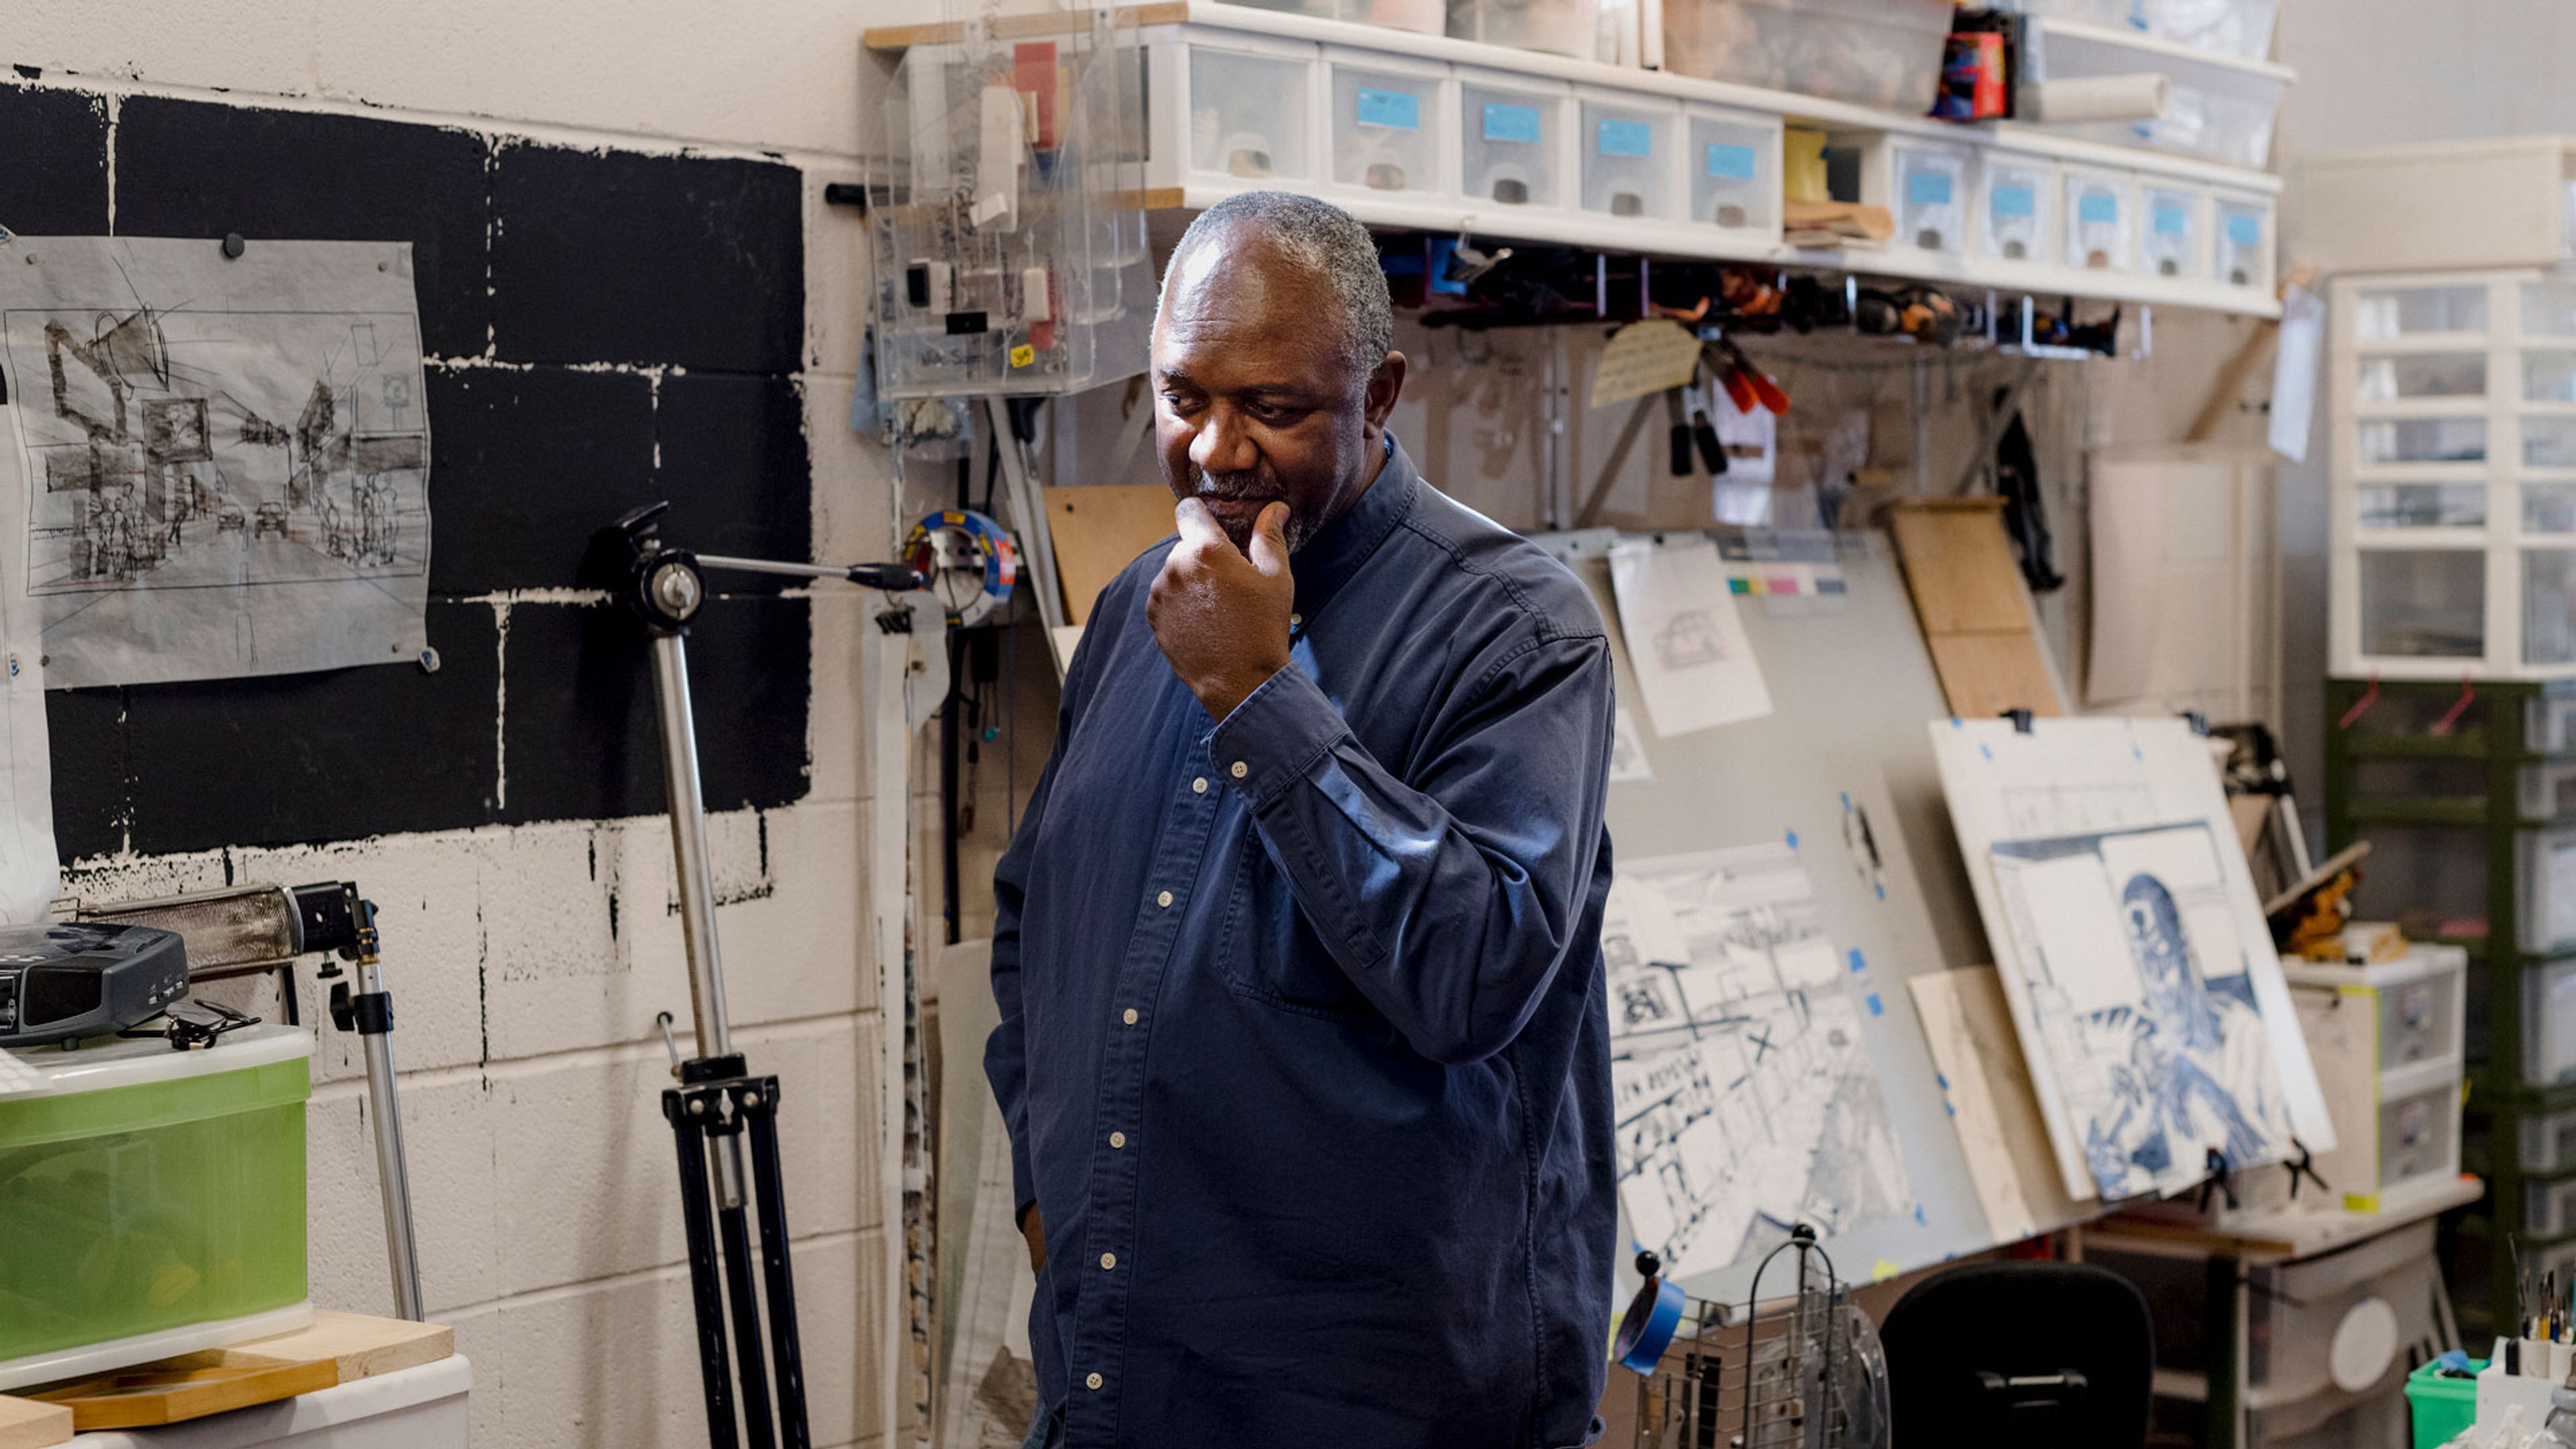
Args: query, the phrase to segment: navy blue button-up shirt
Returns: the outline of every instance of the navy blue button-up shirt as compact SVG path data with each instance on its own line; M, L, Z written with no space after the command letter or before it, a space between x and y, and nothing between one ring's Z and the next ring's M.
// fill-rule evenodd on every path
M1584 1442L1603 1377L1616 1223L1607 1023L1598 937L1612 860L1603 820L1614 684L1602 620L1585 588L1542 550L1439 494L1393 444L1379 476L1351 509L1296 553L1292 661L1218 724L1172 673L1145 621L1146 595L1171 543L1148 550L1103 591L1069 671L1051 759L998 873L993 978L1002 1017L985 1062L1011 1136L1018 1202L1041 1210L1048 1254L1030 1326L1042 1397L1061 1417L1053 1442L1085 1449L1557 1447Z

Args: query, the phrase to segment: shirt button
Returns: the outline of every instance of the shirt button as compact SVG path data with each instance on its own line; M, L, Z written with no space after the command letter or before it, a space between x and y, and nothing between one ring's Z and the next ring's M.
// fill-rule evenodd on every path
M1168 909L1173 903L1174 897L1172 892L1166 890L1159 893L1156 898L1158 906Z
M1103 1270L1114 1270L1117 1261L1114 1253L1104 1252L1099 1259L1100 1265Z
M1248 774L1248 765L1244 762L1238 761L1231 764L1230 771L1233 778L1242 779Z
M1209 783L1204 776L1193 779L1192 787L1194 794L1202 794L1206 793Z
M1292 628L1302 626L1302 614L1298 613L1292 613L1291 618Z
M1114 1131L1108 1137L1109 1145L1114 1149L1123 1149L1126 1142L1124 1132Z
M1128 1008L1123 1013L1123 1020L1125 1024L1132 1025L1136 1024L1138 1020L1138 1012L1133 1008Z
M1087 1377L1085 1381L1087 1387L1092 1390L1099 1390L1102 1386L1104 1381L1102 1375L1097 1372L1092 1372Z

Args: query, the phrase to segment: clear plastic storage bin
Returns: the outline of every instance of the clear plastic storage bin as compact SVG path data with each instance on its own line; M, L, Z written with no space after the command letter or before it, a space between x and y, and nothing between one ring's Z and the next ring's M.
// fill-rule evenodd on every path
M2524 1231L2534 1235L2553 1236L2576 1229L2576 1177L2553 1182L2526 1184Z
M2576 1108L2554 1113L2523 1116L2520 1126L2520 1164L2526 1172L2543 1173L2576 1168Z
M1968 154L1944 147L1895 142L1891 143L1892 189L1891 205L1897 217L1896 242L1923 250L1955 254L1964 251L1970 194Z
M1438 79L1361 68L1337 60L1330 62L1333 180L1341 186L1391 193L1438 193L1446 190L1440 175L1445 117Z
M2576 417L2526 414L2522 420L2523 461L2526 467L2562 469L2576 468Z
M2359 652L2368 657L2481 659L2485 651L2485 555L2482 549L2371 548L2358 552Z
M2461 947L2418 942L2398 961L2353 966L2283 960L2284 977L2296 988L2337 991L2346 1010L2357 1005L2372 1012L2378 1049L2377 1068L2384 1075L2433 1064L2463 1061L2463 1022L2467 952Z
M1616 61L1616 54L1601 54L1601 8L1597 0L1447 0L1447 33L1455 38L1588 60Z
M51 1094L1 1099L0 1103L0 1386L15 1386L209 1347L221 1337L180 1342L171 1335L294 1308L307 1300L306 1119L311 1031L271 1025L234 1033L204 1052L174 1053L163 1040L116 1042L29 1058L54 1084ZM74 1367L62 1366L69 1353L86 1356Z
M2576 689L2553 688L2528 701L2525 708L2525 741L2528 747L2546 753L2558 753L2576 749Z
M2195 279L2202 276L2202 196L2193 192L2150 186L2143 190L2143 210L2145 219L2144 270L2153 275Z
M2127 179L2102 173L2069 170L2065 183L2065 264L2076 268L2121 271L2131 270L2133 254L2131 214L2134 208L2134 187Z
M1465 194L1473 201L1550 208L1567 206L1569 188L1562 174L1562 140L1571 103L1568 93L1544 93L1493 84L1461 77L1459 130L1462 137L1462 178Z
M2364 403L2443 398L2483 398L2487 389L2487 355L2482 352L2447 351L2420 353L2378 353L2360 357L2355 401Z
M1850 101L1912 115L1927 113L1934 99L1953 10L1949 0L1695 0L1664 5L1665 68L1679 74L1747 84L1790 93Z
M1586 99L1582 104L1582 208L1617 216L1669 220L1675 217L1676 201L1670 163L1679 119L1678 111L1647 110Z
M2053 170L2044 163L1990 154L1982 165L1982 248L1986 256L2015 261L2044 259L2049 253L2050 222L2057 189Z
M2488 289L2483 283L2466 285L2440 285L2362 289L2354 295L2353 319L2356 339L2369 341L2410 337L2483 335L2488 326Z
M2531 967L2523 975L2523 1065L2526 1084L2545 1087L2576 1078L2576 961L2559 961Z
M2449 1180L2459 1172L2461 1100L2459 1075L2455 1068L2441 1085L2384 1100L2379 1107L2376 1189L2383 1196L2395 1189L2428 1180ZM2348 1195L2367 1190L2368 1184L2335 1184Z
M2576 663L2576 552L2565 548L2528 548L2522 551L2523 595L2522 643L2524 663L2535 665L2561 665Z
M1296 181L1314 177L1307 153L1309 63L1285 57L1227 51L1194 44L1190 49L1191 165L1196 172L1238 179Z
M2487 425L2484 416L2363 420L2358 426L2358 461L2363 466L2424 463L2483 463L2487 454Z
M1444 28L1446 0L1229 0L1237 4L1322 18L1350 21L1424 34L1441 34Z
M2337 1375L2378 1367L2382 1372L2365 1380L2362 1389L2407 1371L2404 1348L2436 1333L2433 1304L2440 1288L2434 1261L2435 1225L2428 1219L2335 1252L2289 1263L2247 1265L2245 1362L2248 1383L2266 1403L2281 1404L2347 1390ZM2387 1365L2337 1361L2337 1331L2356 1310L2376 1316L2366 1305L2374 1300L2386 1306L2398 1320Z
M1776 120L1694 108L1689 117L1689 145L1684 155L1691 174L1691 219L1731 229L1774 232L1780 227L1782 191L1780 163L1783 130Z
M2562 348L2528 349L2523 353L2524 395L2526 401L2563 403L2576 402L2576 351Z
M2273 247L2271 236L2272 208L2266 203L2220 197L2216 202L2217 218L2214 237L2216 279L2228 285L2272 289Z

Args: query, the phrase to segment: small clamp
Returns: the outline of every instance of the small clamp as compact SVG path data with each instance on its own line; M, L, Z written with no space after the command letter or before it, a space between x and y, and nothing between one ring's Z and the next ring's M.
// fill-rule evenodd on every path
M2290 1175L2289 1197L2295 1202L2299 1189L2302 1176L2314 1182L2319 1193L2332 1193L2331 1186L2314 1170L2312 1150L2294 1134L2290 1140L2297 1153L2296 1159L2286 1160L2283 1165Z
M2232 1211L2241 1207L2240 1198L2234 1188L2229 1163L2224 1153L2215 1147L2207 1148L2204 1161L2209 1175L2202 1181L2197 1209L2204 1214L2208 1211L2213 1193L2221 1194L2226 1208Z
M119 1032L120 1036L138 1038L163 1037L175 1051L206 1049L216 1044L223 1035L238 1029L257 1024L260 1019L212 1001L191 999L173 1003L164 1014L167 1024L160 1030L131 1029Z

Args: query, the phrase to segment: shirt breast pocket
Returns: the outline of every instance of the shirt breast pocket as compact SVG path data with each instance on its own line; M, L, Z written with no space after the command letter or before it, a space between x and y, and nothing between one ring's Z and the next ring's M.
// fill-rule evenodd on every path
M1364 1016L1372 1007L1331 956L1287 882L1266 853L1256 831L1248 825L1235 847L1227 904L1226 927L1219 940L1218 967L1229 987L1240 994L1292 1013L1339 1020Z

